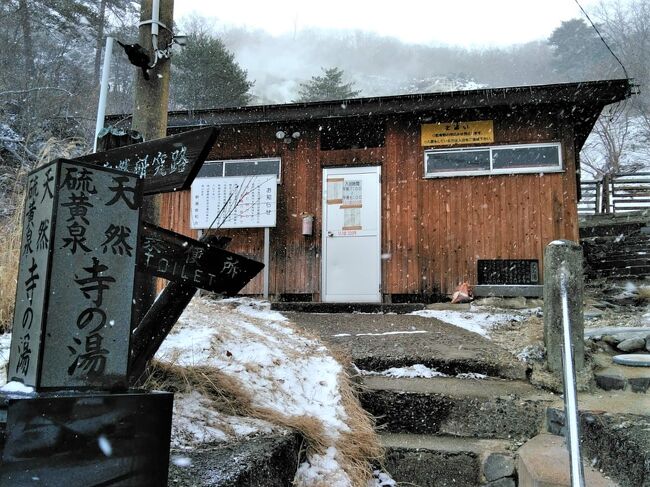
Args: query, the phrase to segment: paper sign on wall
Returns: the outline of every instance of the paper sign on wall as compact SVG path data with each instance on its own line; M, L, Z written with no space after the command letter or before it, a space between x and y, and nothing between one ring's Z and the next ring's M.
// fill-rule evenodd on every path
M192 185L191 198L191 228L196 229L276 227L277 175L259 175L257 176L227 177L217 177L197 178Z
M421 146L440 146L470 144L494 143L494 129L492 120L486 120L484 121L448 122L442 122L430 124L422 124L421 129Z
M362 208L362 197L363 193L362 186L362 180L357 179L355 180L348 180L344 181L343 185L342 198L342 208Z
M354 207L352 208L344 208L344 221L343 225L342 230L362 230L361 221L361 207Z
M327 205L339 204L343 204L342 195L344 179L342 178L327 178Z

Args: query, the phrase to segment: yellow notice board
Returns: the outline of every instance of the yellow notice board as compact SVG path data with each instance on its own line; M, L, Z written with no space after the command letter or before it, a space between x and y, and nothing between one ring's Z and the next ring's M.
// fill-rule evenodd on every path
M421 142L422 146L437 146L448 145L471 144L490 143L494 142L493 120L487 120L485 121L449 122L445 122L429 124L422 124L421 129Z

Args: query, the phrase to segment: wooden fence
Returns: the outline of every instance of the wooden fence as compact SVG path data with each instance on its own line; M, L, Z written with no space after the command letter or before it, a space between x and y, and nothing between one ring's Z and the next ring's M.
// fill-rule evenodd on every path
M592 214L622 213L631 211L650 210L650 172L642 172L642 173L610 175L604 176L602 180L596 181L581 181L581 187L582 197L578 204L578 213L583 215Z

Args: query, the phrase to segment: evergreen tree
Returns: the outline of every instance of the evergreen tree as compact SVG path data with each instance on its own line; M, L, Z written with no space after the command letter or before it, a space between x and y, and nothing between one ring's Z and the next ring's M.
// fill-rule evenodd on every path
M336 67L327 69L323 68L324 76L312 76L311 80L305 83L301 82L297 102L320 101L353 98L361 93L357 90L353 90L354 83L343 83L343 78L344 72Z
M251 99L249 91L254 83L247 79L247 72L240 67L234 58L234 54L227 50L223 42L209 33L206 28L195 26L188 36L187 45L172 58L172 67L171 94L174 106L179 108L194 109L240 106L248 104Z
M554 30L549 39L549 43L554 50L554 66L558 74L563 76L570 81L576 81L590 79L601 79L607 77L612 67L612 57L594 29L584 21L580 19L574 19L562 22L560 26Z

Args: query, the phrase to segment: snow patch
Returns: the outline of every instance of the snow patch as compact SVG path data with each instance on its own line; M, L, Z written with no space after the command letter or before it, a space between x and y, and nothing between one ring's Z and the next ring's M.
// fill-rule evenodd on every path
M420 310L410 314L430 318L434 318L488 338L489 330L499 324L514 321L520 321L524 319L523 317L515 314L496 313L489 313L473 311L435 310Z
M422 364L414 364L414 365L399 368L395 367L387 369L383 371L369 371L357 369L361 375L378 375L396 378L423 378L444 377L448 377L450 376L434 369L429 368Z
M263 320L281 322L287 321L287 318L279 312L270 310L271 304L268 302L245 298L224 299L224 302L242 303L237 308L238 312L246 316Z
M370 376L382 376L396 378L428 378L443 377L447 378L452 376L428 367L422 364L415 364L410 366L397 368L398 367L391 368L381 371L369 371L355 368L359 375ZM488 376L484 374L473 372L466 373L458 373L455 378L479 380L488 378Z
M521 361L526 363L530 363L535 361L539 361L543 360L545 355L545 351L543 347L539 345L528 345L517 354L517 358Z
M376 333L358 333L354 334L347 333L343 333L332 335L334 337L365 336L385 336L407 334L423 334L429 332L422 330L415 330L413 331L395 331Z
M397 487L397 483L392 478L389 474L378 470L373 471L373 479L368 483L368 487Z
M5 384L7 381L6 371L9 360L11 341L11 333L6 333L1 335L0 336L0 384Z
M479 373L471 372L467 372L469 373L460 373L456 375L456 377L461 379L480 380L487 379L488 377L487 375Z
M197 391L193 391L187 394L177 393L174 399L174 409L172 425L172 448L191 448L201 444L214 443L235 440L260 434L272 433L276 428L266 421L247 417L230 416L215 410L211 403L210 399L204 396Z
M326 451L324 455L312 454L309 459L298 467L294 481L294 485L299 487L317 485L326 485L322 481L326 478L328 487L351 487L351 480L341 467L337 459L338 451L333 447L329 447Z
M9 382L0 388L0 391L8 393L30 394L34 392L34 387L27 386L20 382L13 381Z
M231 299L219 301L196 297L189 305L156 355L156 359L179 365L198 365L210 367L238 382L246 392L254 408L274 412L280 417L309 417L318 419L329 443L334 446L341 433L351 431L346 423L347 417L340 393L338 379L343 373L343 368L319 341L302 335L288 324L286 318L279 313L270 311L269 303L248 299ZM172 430L172 447L187 448L203 443L223 441L260 432L270 431L276 427L258 420L228 416L215 411L210 399L195 391L176 395ZM310 454L297 475L296 485L350 485L350 480L339 463L336 449L332 446L324 455Z

